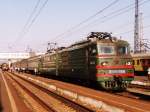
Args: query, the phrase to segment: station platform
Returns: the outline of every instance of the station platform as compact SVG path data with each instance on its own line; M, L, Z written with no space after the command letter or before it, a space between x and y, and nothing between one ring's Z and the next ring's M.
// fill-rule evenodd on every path
M149 81L147 76L135 76L134 80L130 83L133 84L144 86L150 86L150 79Z
M139 94L143 95L150 96L150 88L149 90L150 86L150 79L149 81L147 76L135 76L134 80L132 81L130 86L132 87L127 88L127 91L133 93Z
M140 94L148 96L150 96L150 90L147 90L139 88L127 88L127 91L133 93Z

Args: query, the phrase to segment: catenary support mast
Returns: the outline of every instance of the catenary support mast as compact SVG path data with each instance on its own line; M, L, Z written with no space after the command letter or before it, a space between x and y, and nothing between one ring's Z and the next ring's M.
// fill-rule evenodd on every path
M139 0L135 0L135 22L134 35L134 53L137 53L139 50L139 43L140 45L139 38Z

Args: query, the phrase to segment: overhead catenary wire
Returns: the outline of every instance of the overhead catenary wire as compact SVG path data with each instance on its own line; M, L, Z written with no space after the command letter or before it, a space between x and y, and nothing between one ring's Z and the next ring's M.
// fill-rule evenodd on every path
M115 11L120 13L113 15L106 20L102 21L104 22L107 21L111 19L115 19L114 18L119 16L125 13L130 11L130 10L135 8L134 5L136 4L132 4L130 5L125 8L120 9L120 11L118 10L119 11ZM150 1L150 0L144 0L146 1L142 0L140 1L139 2L139 6L141 6L146 3ZM120 12L122 9L127 9L125 10L121 12ZM132 6L134 7L129 7ZM143 2L142 3L142 1L143 1Z
M43 9L46 5L48 2L48 0L46 0L40 8L39 10L34 17L31 22L28 26L27 30L26 31L23 36L24 37L28 32L37 18L39 16Z
M101 13L112 6L113 5L119 1L120 0L116 0L114 1L105 7L94 14L83 21L76 25L72 27L68 30L58 35L52 39L51 39L54 43L55 39L59 40L57 39L62 38L62 36L74 29L89 21L91 19L95 17L99 14ZM47 44L49 42L44 42L46 43L41 44L42 46Z
M53 41L55 41L60 40L58 41L62 40L65 35L68 34L79 31L84 28L88 28L88 26L94 24L95 22L100 20L101 19L105 19L100 22L103 23L107 21L115 18L131 10L132 9L134 9L134 3L131 4L125 7L115 11L112 11L112 12L108 14L103 16L104 17L99 18L96 20L84 26L76 31L72 31L80 27L82 24L78 24L78 27L77 25L74 27L73 27L65 32L63 32L63 33L59 35L54 38L50 39ZM150 0L145 0L147 1L141 0L139 5L142 5L150 1ZM88 22L87 20L86 22Z
M93 21L88 24L80 28L80 29L78 29L76 31L73 31L71 32L72 31L68 32L69 35L70 33L74 33L74 32L81 31L82 29L88 28L88 26L93 25L93 26L97 24L96 22L98 22L100 19L104 19L104 20L102 20L100 23L103 23L109 20L111 20L121 15L121 14L123 14L129 11L129 9L128 9L124 11L124 8L123 9L121 9L119 11L123 10L122 12L119 13L119 14L113 15L113 14L118 13L118 10L113 12L107 15L97 19L95 21ZM125 9L129 7L126 7ZM109 17L110 15L111 17ZM107 18L108 16L109 18ZM112 16L111 16L112 15ZM106 19L105 19L106 18ZM60 40L60 39L59 40Z
M27 20L27 21L24 26L22 30L20 35L19 35L20 37L22 33L23 34L27 27L33 17L37 10L41 0L38 0L34 8L33 9L33 10L30 15L28 19Z
M132 22L127 22L123 24L118 26L115 28L113 29L117 30L121 28L124 28L129 26L130 25L134 25L134 23ZM150 15L147 15L142 18L147 19L150 17Z
M119 33L116 34L119 35L120 35L132 32L135 30L133 29L123 32ZM150 26L150 25L147 25L142 28L144 29L149 28Z
M48 0L45 0L41 6L42 7L38 7L40 6L40 1L42 0L38 0L34 8L33 9L33 10L30 15L22 30L20 34L19 32L19 35L12 45L13 48L15 44L16 45L17 42L22 41L20 40L24 38L24 37L29 31L35 21L38 17L42 11L44 7L45 7L48 2Z
M74 29L72 29L73 27L72 28L54 37L54 38L51 39L51 41L53 41L54 42L55 41L56 42L58 39L59 41L62 40L64 36L66 36L65 34L69 34L72 33L75 28ZM113 14L115 14L125 9L127 9L130 8L131 6L134 6L134 3L131 4L127 6L124 7L118 10L113 11L108 14L98 19L99 20L99 19L104 19L104 18L107 18L109 16L113 15ZM87 28L87 26L93 23L96 21L93 22L87 25L82 27L81 29L83 28ZM45 46L47 44L47 42L43 43L43 44L40 44L41 46ZM140 0L143 1L143 0ZM38 46L39 46L39 43ZM81 26L81 24L80 25ZM76 25L76 26L78 26ZM75 26L74 26L75 27ZM77 27L76 27L77 28ZM80 30L80 29L79 29ZM77 31L78 31L78 30ZM76 31L75 31L76 32Z
M62 36L74 29L78 28L78 27L92 19L98 15L103 12L107 9L109 8L118 2L120 0L116 0L112 2L102 9L97 12L91 16L87 18L78 24L72 27L68 30L58 35L51 40L54 40L60 38L62 38Z
M28 25L33 17L37 10L41 0L38 0L35 5L30 15L27 20L22 29L19 33L17 38L16 39L13 44L15 44L20 38L25 31Z
M109 20L111 20L123 14L128 12L132 9L134 9L134 3L133 3L129 5L115 11L113 11L108 14L103 16L104 17L99 18L94 21L93 21L88 24L84 26L79 29L75 30L77 31L73 31L73 29L72 29L67 32L64 33L66 34L70 35L68 34L76 32L78 31L82 31L80 30L82 29L88 28L89 25L94 25L94 23L102 19L104 19L99 23L103 23ZM146 1L142 0L141 0L139 5L141 6L142 5L150 1L150 0L144 0ZM62 40L64 35L59 35L59 38L56 38L54 39L55 41L60 40L58 41Z
M63 33L57 36L54 39L51 40L54 41L56 39L58 40L58 39L63 39L62 36L64 36L66 34L70 33L73 30L81 26L81 25L83 25L84 23L78 26L78 27L76 27L76 28L72 27L73 29L70 29L65 32L63 32ZM118 12L115 13L113 13L116 14L115 16L117 17L122 14L118 14ZM104 22L104 21L107 21L110 20L111 18L107 20L102 21ZM125 13L125 12L128 12L129 10L127 9L126 10L128 10L128 11L123 12ZM130 8L130 10L133 8ZM143 0L141 0L142 2ZM145 3L146 1L144 1ZM106 17L104 17L105 19ZM146 0L149 1L149 0ZM130 7L131 7L131 6ZM128 7L129 8L129 7ZM120 10L120 9L119 9ZM113 11L114 12L114 11ZM116 13L117 13L117 14ZM123 14L123 13L122 13ZM118 14L118 15L117 14ZM114 16L114 15L113 15ZM117 15L117 16L116 15ZM88 22L88 21L87 21ZM86 22L85 23L86 23Z

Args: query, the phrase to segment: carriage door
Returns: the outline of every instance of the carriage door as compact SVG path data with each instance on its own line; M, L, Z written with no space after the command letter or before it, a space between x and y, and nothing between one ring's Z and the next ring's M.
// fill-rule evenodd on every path
M96 68L97 60L96 55L97 57L97 51L95 43L94 45L89 46L89 49L88 52L89 50L88 55L88 65L89 73L89 77L91 80L95 80L96 76Z

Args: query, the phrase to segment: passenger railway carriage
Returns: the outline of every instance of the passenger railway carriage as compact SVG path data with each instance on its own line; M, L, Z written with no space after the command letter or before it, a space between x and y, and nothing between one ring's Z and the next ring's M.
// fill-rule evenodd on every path
M8 71L9 70L9 66L8 63L2 63L1 65L1 69L4 71Z
M136 54L132 54L133 59L133 63L136 76L137 75L147 75L148 73L148 68L150 68L150 53L138 53Z
M27 59L27 66L26 70L30 72L31 73L35 73L35 71L37 75L37 72L41 72L39 70L41 63L40 64L41 59L41 55L39 55L37 56L31 57Z
M68 78L77 79L94 83L97 83L106 89L117 89L126 88L128 83L132 81L134 77L134 73L132 64L132 60L131 56L129 52L129 45L126 41L114 39L109 33L103 32L92 32L90 36L87 37L87 40L76 43L66 48L61 49L63 48L57 49L55 50L40 56L41 57L33 58L32 60L28 59L28 68L30 68L30 63L34 62L34 64L33 64L38 71L42 74L51 75ZM33 66L32 69L34 68Z

